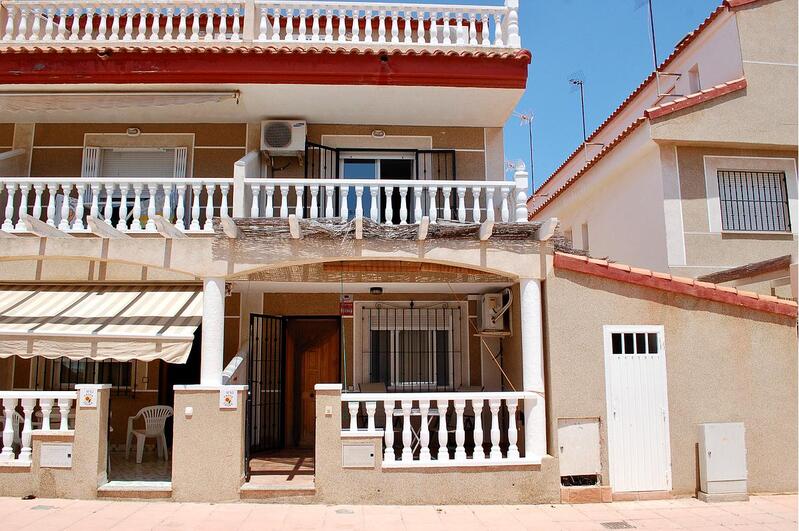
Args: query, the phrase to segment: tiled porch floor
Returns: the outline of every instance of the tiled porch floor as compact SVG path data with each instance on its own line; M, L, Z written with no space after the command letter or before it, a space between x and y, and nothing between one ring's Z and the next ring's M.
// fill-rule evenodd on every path
M251 475L250 484L264 485L305 486L314 484L314 453L312 449L285 449L280 451L262 453L251 456L250 465Z
M137 464L135 460L135 451L132 450L129 459L125 459L125 451L112 451L110 455L110 468L108 476L110 481L171 481L171 453L168 461L158 458L157 453L153 452L145 452L141 464Z

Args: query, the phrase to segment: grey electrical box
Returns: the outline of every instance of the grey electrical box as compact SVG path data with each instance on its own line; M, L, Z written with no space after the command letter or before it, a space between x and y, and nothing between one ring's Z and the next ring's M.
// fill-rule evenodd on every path
M371 442L348 442L344 441L342 447L342 468L374 468L375 464L375 444Z
M745 435L744 423L730 422L732 423L705 423L699 425L698 444L698 451L700 474L700 490L697 497L704 501L738 501L748 499L747 492L747 473Z
M42 443L40 453L40 467L45 468L72 468L72 463L73 444L69 443Z
M597 475L601 473L600 454L600 434L598 418L558 418L558 453L560 472L560 476L591 475Z

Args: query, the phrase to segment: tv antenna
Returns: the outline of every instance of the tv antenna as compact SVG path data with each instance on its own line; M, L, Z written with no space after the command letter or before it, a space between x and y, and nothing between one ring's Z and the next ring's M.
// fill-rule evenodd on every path
M674 82L669 90L673 90L676 86L677 82L682 75L678 73L661 72L659 69L660 64L658 58L655 29L654 13L653 8L653 0L634 0L635 4L634 10L638 10L646 4L648 8L648 19L653 65L653 69L656 79L658 97L665 97L663 96L675 97L684 96L681 94L676 94L672 92L665 92L661 90L661 76L674 78Z
M588 153L588 146L591 145L605 146L601 143L588 142L587 137L585 110L585 102L584 91L585 77L581 70L569 75L569 83L571 86L571 92L575 92L579 90L580 95L580 99L582 126L583 150L586 164L589 160Z
M533 142L532 125L534 117L532 111L519 112L514 110L513 115L520 119L520 126L527 124L528 130L530 165L530 171L531 187L534 192L535 189L533 146Z

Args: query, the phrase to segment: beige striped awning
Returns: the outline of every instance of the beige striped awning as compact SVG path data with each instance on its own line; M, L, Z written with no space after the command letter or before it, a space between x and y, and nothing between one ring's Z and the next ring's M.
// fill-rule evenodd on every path
M195 331L202 319L202 286L147 286L77 285L71 286L23 285L0 287L0 357L19 356L27 358L35 356L50 358L135 360L148 361L160 359L170 363L185 363L191 349Z

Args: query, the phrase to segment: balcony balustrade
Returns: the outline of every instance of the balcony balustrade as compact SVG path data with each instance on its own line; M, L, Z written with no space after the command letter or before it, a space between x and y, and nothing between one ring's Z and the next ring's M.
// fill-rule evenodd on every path
M480 48L517 49L521 47L518 23L518 0L507 0L503 6L471 6L395 3L363 3L300 1L275 2L271 1L179 1L150 0L132 3L116 0L93 2L67 1L55 3L32 0L3 0L0 4L0 40L4 44L58 43L62 45L79 44L119 44L240 43L287 46L307 43L327 45L371 47L394 46L416 48Z
M0 418L2 422L2 450L0 454L0 463L15 465L30 464L32 456L32 433L34 429L66 432L74 427L74 414L70 414L77 397L77 391L0 391L0 398L2 402L2 414Z

